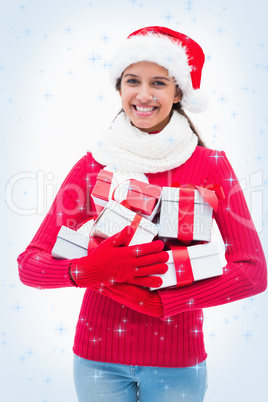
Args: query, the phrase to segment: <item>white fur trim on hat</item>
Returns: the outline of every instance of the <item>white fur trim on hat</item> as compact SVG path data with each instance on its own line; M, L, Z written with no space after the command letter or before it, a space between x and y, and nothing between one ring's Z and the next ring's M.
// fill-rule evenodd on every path
M175 43L166 36L150 33L146 35L136 35L126 39L114 55L112 62L110 77L114 87L118 78L119 79L126 68L131 65L143 61L153 62L160 65L167 69L171 77L174 77L182 92L182 106L191 112L197 112L202 111L206 108L207 104L206 96L202 95L200 90L194 90L192 86L191 75L190 76L191 68L188 63L188 57L185 50L185 47L177 43Z

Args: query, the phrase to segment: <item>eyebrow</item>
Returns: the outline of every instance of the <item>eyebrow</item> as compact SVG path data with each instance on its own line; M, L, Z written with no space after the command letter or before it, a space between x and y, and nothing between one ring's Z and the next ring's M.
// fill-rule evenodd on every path
M152 79L159 79L163 80L170 81L170 79L166 77L152 77ZM134 74L129 74L129 73L125 75L124 74L123 78L130 76L132 77L139 78L139 76Z

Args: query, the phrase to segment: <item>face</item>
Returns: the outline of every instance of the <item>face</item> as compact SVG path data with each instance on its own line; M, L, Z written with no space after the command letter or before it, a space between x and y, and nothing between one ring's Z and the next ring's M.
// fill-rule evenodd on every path
M180 90L176 87L174 79L169 77L168 71L163 67L157 64L149 62L139 62L128 67L123 73L121 83L121 87L119 91L121 98L122 106L125 112L131 120L132 124L141 130L149 133L151 132L160 131L166 126L170 119L171 110L174 102L175 104L181 100Z

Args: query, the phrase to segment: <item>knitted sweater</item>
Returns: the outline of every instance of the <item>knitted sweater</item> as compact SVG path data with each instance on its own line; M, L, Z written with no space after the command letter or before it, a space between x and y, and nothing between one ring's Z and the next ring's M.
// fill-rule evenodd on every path
M73 351L78 355L89 360L135 365L173 367L182 367L194 365L204 360L206 355L203 339L203 308L219 305L252 296L265 290L267 282L267 272L264 254L245 201L244 196L234 172L224 153L197 146L191 157L182 165L170 171L146 175L150 183L165 186L174 183L202 185L214 183L222 185L226 198L220 201L218 211L214 215L226 247L226 265L222 276L203 280L184 287L158 290L163 306L164 316L159 318L137 312L93 290L86 289L77 325ZM67 176L58 193L51 208L29 246L18 258L20 280L25 284L41 289L74 286L68 274L70 260L59 260L52 257L51 252L61 225L76 229L90 218L96 216L95 208L90 196L97 175L102 166L95 161L90 153L80 159Z

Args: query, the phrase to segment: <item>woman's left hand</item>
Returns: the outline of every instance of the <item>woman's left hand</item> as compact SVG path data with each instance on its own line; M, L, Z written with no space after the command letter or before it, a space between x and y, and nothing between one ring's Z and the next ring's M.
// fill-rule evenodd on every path
M134 310L151 316L158 317L163 316L163 306L160 297L157 292L151 291L147 288L131 284L124 283L120 284L116 283L114 285L107 287L101 288L101 293L122 304Z

